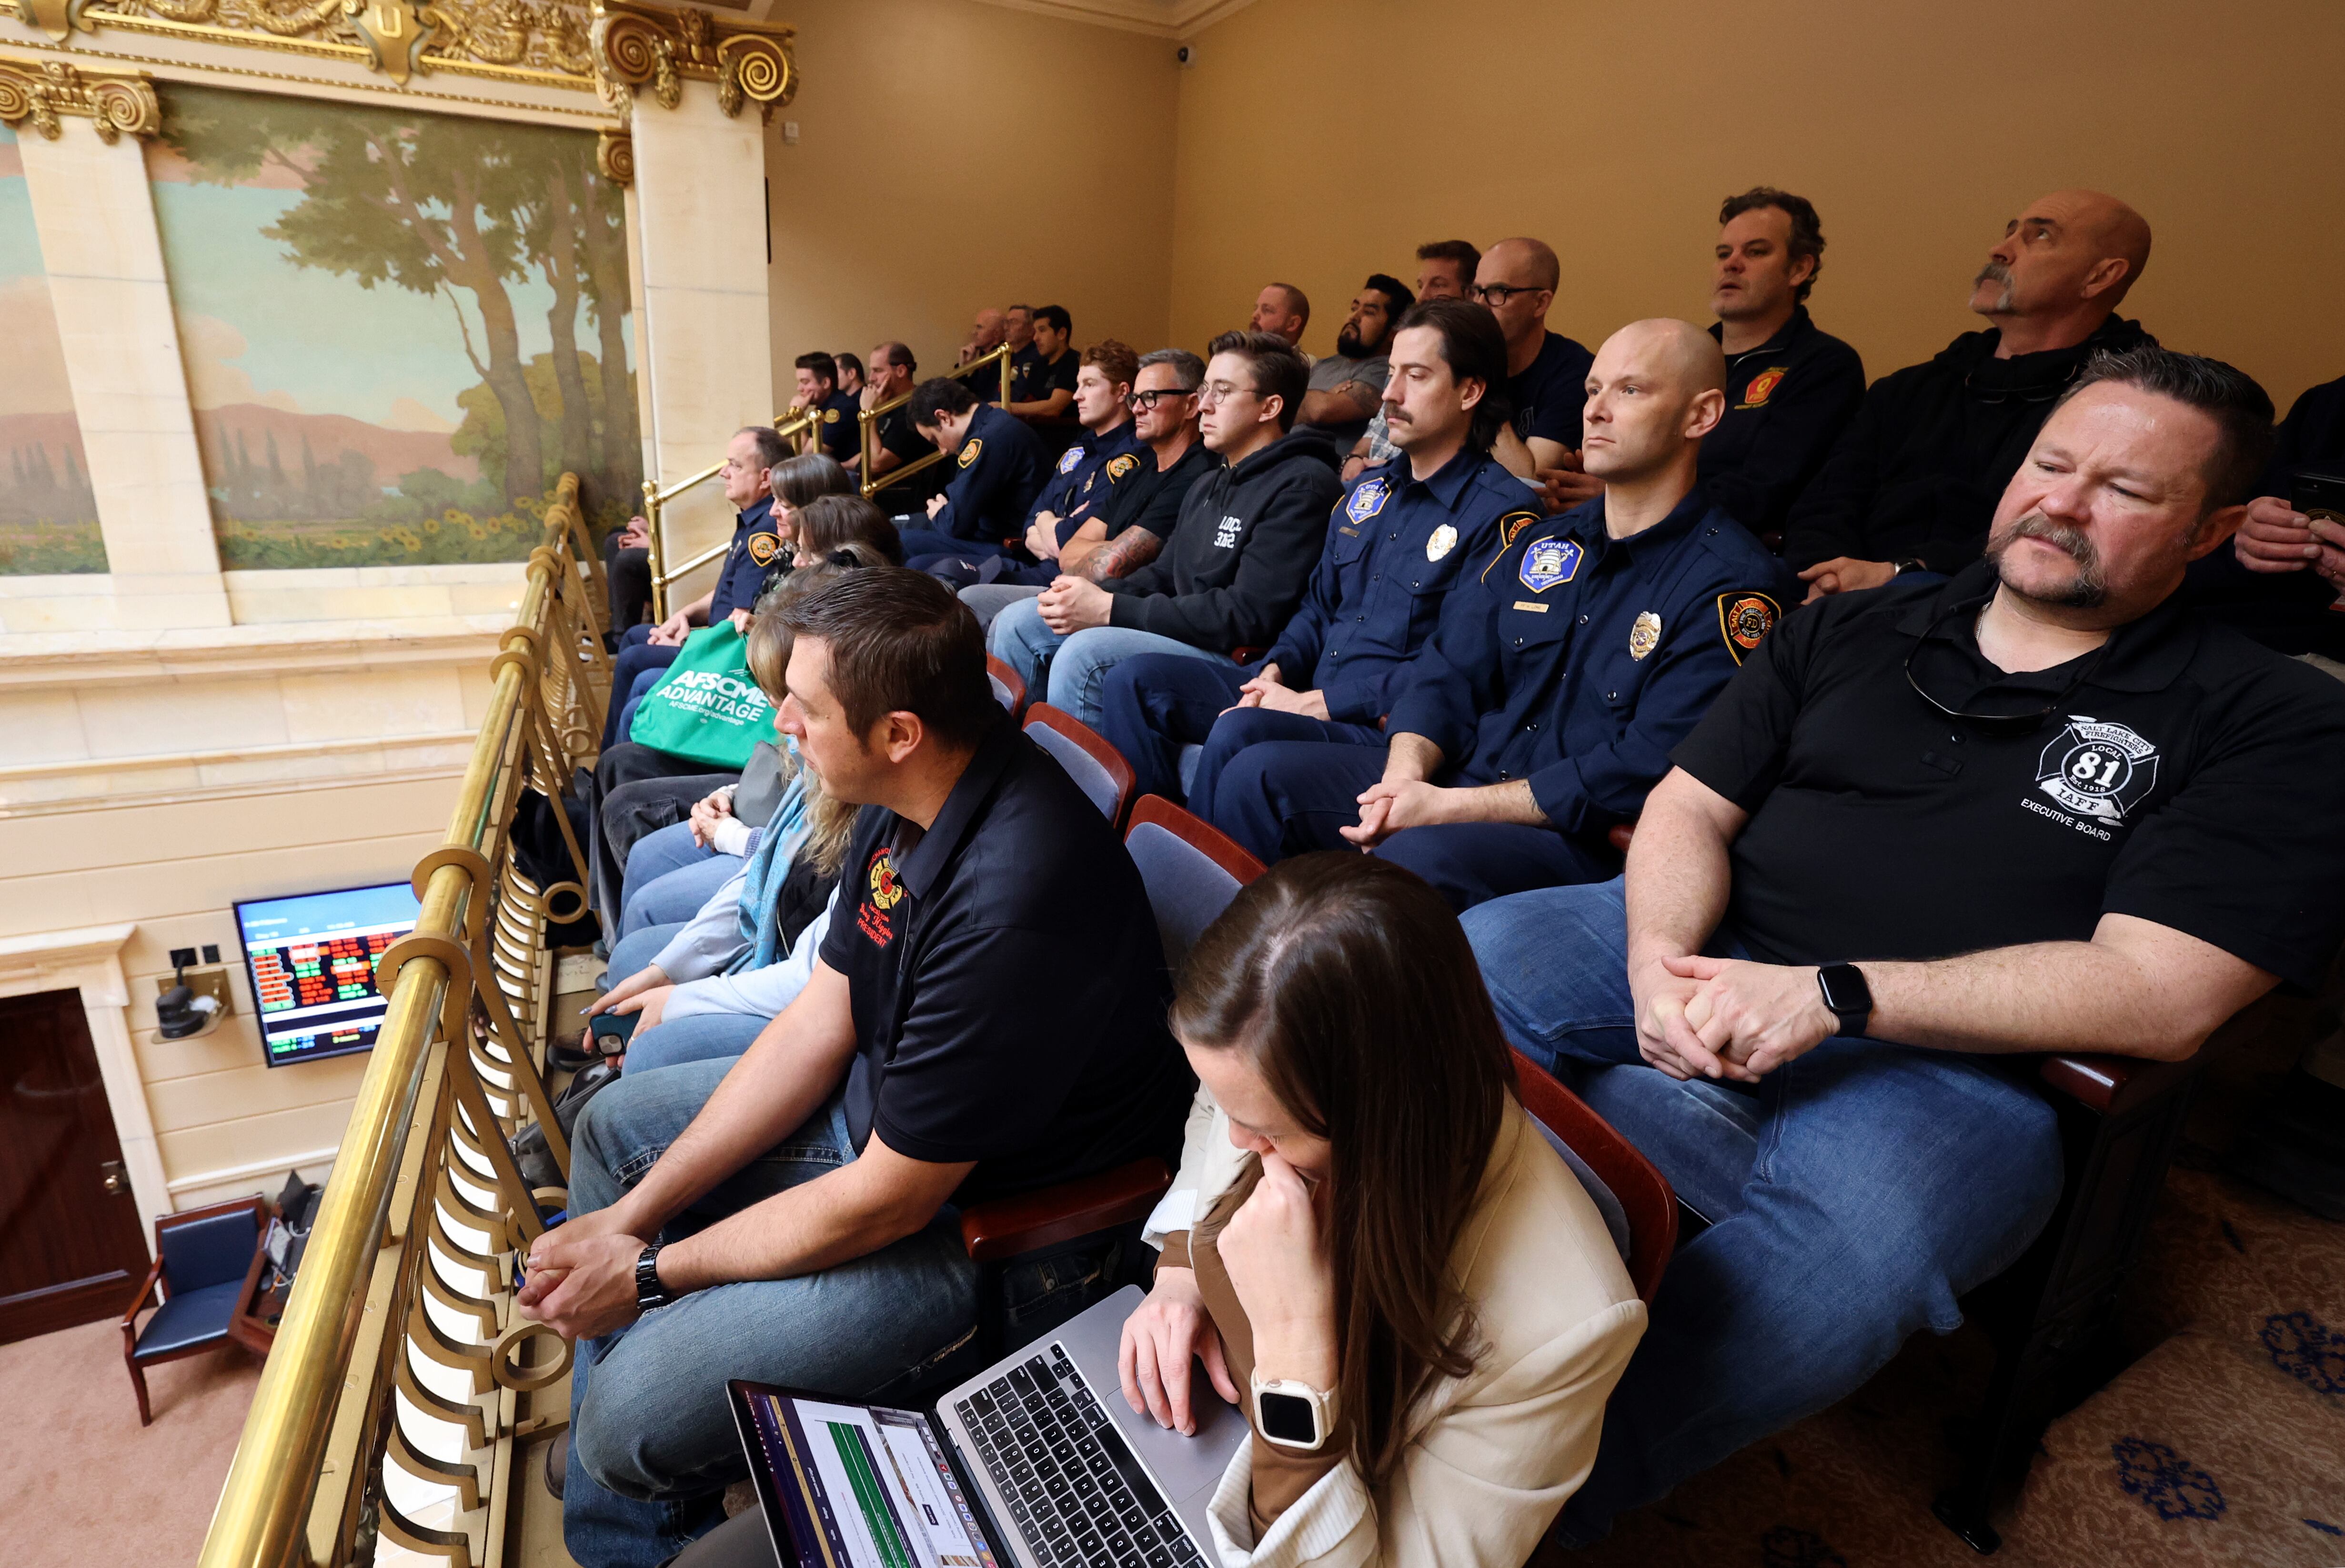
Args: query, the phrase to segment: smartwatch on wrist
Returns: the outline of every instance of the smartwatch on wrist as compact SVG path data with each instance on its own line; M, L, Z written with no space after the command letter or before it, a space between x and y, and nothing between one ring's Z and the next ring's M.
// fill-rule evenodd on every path
M1294 1380L1264 1380L1257 1371L1250 1380L1255 1411L1255 1427L1266 1440L1285 1449L1302 1452L1316 1452L1325 1445L1332 1429L1332 1395Z
M655 1308L668 1304L675 1299L663 1284L657 1273L656 1259L662 1245L655 1241L644 1248L634 1266L636 1300L639 1310L646 1312Z
M1824 1005L1839 1019L1838 1037L1862 1037L1867 1026L1873 1004L1869 986L1860 968L1850 962L1820 966L1816 973Z
M1910 571L1926 571L1925 563L1918 558L1907 558L1892 562L1893 576L1901 575Z

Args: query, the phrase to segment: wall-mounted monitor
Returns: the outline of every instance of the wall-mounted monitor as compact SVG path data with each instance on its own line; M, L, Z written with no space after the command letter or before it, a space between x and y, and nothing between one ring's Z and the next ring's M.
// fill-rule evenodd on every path
M241 902L234 905L243 953L258 1008L266 1064L269 1067L365 1050L373 1047L388 1006L375 981L381 954L417 926L421 907L409 884L394 884Z

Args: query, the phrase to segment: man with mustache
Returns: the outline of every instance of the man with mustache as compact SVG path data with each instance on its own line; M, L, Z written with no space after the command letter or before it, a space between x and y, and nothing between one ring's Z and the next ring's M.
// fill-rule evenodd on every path
M2152 235L2142 217L2115 197L2070 189L2035 200L2013 220L1975 278L1969 307L1994 324L1985 331L1964 334L1930 361L1893 372L1874 385L1824 467L1791 510L1783 553L1808 586L1808 600L1880 585L1902 571L1957 572L1979 557L1995 503L2052 407L2095 354L2155 343L2137 323L2113 314L2147 264Z
M1377 406L1389 372L1388 350L1396 322L1416 300L1413 292L1396 278L1379 273L1371 275L1355 298L1336 340L1336 353L1314 361L1297 421L1297 430L1313 432L1344 453L1361 437Z
M2047 419L1995 511L1985 557L1953 576L1834 597L1784 620L1681 744L1644 806L1622 880L1498 898L1463 917L1503 1025L1527 1054L1572 1073L1585 1099L1646 1153L1711 1226L1674 1255L1640 1347L1609 1403L1598 1462L1561 1518L1575 1544L1739 1449L1853 1391L1917 1330L1952 1330L1961 1298L2018 1258L2052 1213L2063 1179L2054 1109L1994 1056L2086 1050L2176 1062L2281 980L2314 989L2345 931L2345 818L2331 804L2345 766L2345 690L2323 674L2200 620L2178 600L2187 564L2227 545L2270 444L2271 401L2249 378L2220 362L2150 347L2098 358Z

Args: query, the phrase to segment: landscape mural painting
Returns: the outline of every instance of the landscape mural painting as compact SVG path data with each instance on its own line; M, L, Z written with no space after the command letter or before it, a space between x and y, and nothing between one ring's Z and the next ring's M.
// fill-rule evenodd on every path
M577 471L597 535L633 511L641 476L622 193L597 171L593 133L172 85L161 87L165 122L147 160L223 568L392 566L523 560L540 539L547 495L564 470Z
M0 343L6 373L0 376L0 447L7 453L7 468L0 472L0 575L105 572L108 569L77 421L15 133L0 125Z

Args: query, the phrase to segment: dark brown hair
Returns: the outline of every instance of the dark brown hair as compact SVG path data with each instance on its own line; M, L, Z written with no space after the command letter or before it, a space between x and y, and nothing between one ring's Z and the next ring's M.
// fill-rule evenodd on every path
M1233 354L1247 361L1254 394L1264 400L1274 394L1283 400L1277 420L1282 433L1292 430L1308 387L1309 368L1294 347L1275 334L1245 329L1224 331L1210 340L1209 355Z
M867 740L873 727L889 713L909 712L920 719L929 733L950 748L973 747L1002 715L987 675L984 639L974 616L952 591L933 576L896 567L850 572L817 592L786 602L777 611L782 623L797 635L821 639L830 654L827 684L857 737Z
M1490 309L1462 298L1441 298L1417 302L1397 321L1393 332L1421 328L1434 330L1439 339L1441 356L1455 380L1479 379L1485 391L1470 419L1467 443L1474 450L1488 452L1511 415L1508 386L1506 341Z
M817 591L859 567L876 567L888 564L872 547L858 541L842 548L835 559L813 561L792 572L758 601L746 643L746 659L753 678L777 709L786 695L786 672L796 636L779 612L786 605ZM809 831L795 855L826 875L835 875L843 864L859 809L826 794L817 776L808 772L804 782ZM786 744L782 750L785 780L796 776L800 768L794 751Z
M1448 261L1460 270L1461 287L1471 287L1477 270L1481 254L1471 243L1461 239L1427 242L1416 248L1416 257L1420 261Z
M887 564L901 565L904 557L898 529L878 505L857 493L820 496L796 511L794 560L803 562L823 560L850 541L860 541L872 547Z
M778 504L795 512L823 496L854 493L858 489L852 474L827 453L813 452L785 458L775 464L769 476L772 493Z
M1170 1018L1173 1030L1193 1048L1242 1050L1298 1126L1330 1143L1328 1245L1336 1290L1341 1408L1353 1412L1355 1458L1372 1484L1389 1472L1404 1446L1406 1412L1436 1376L1464 1377L1474 1366L1478 1337L1451 1268L1451 1256L1483 1177L1514 1080L1511 1057L1458 918L1425 882L1393 863L1349 853L1318 853L1284 860L1244 889L1198 940L1183 966Z
M2203 468L2206 489L2200 517L2246 500L2269 460L2275 442L2275 405L2258 381L2227 362L2152 345L2122 351L2098 350L2059 400L2062 405L2093 384L2117 384L2178 401L2208 416L2218 427L2218 440Z
M1722 204L1718 220L1721 228L1744 212L1767 207L1783 212L1789 222L1788 257L1794 262L1804 256L1813 263L1809 277L1794 288L1795 299L1804 304L1821 273L1822 252L1825 245L1819 215L1812 203L1805 198L1774 187L1761 186L1727 198Z

